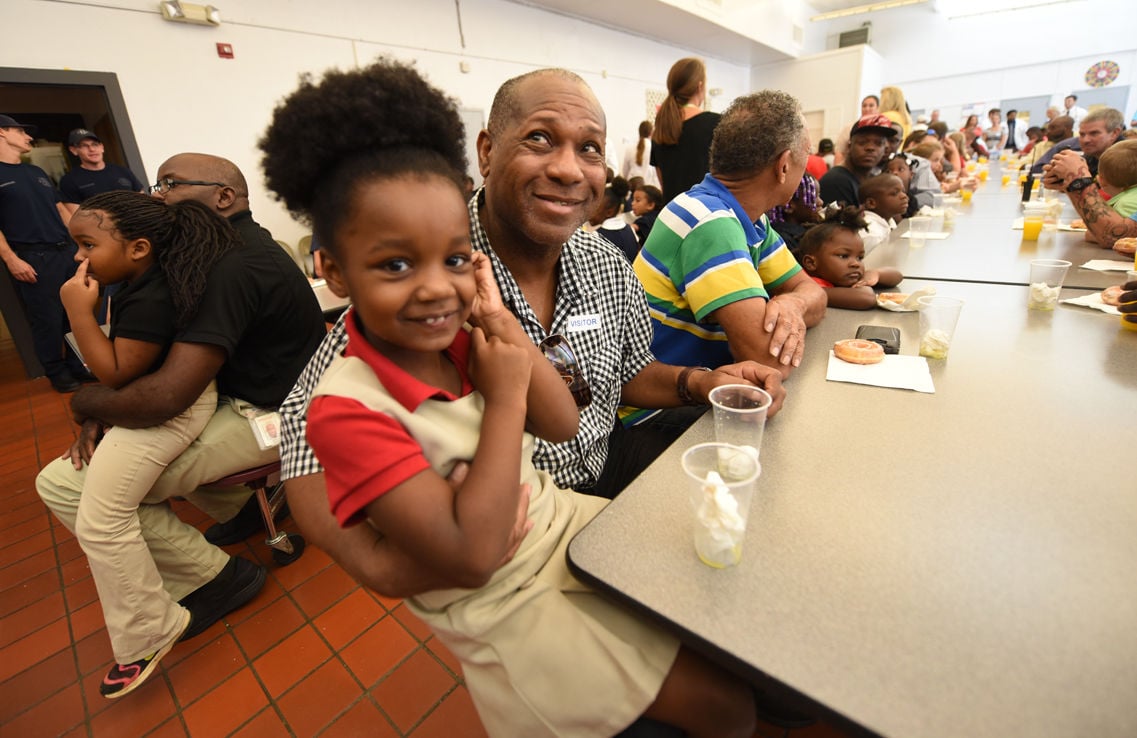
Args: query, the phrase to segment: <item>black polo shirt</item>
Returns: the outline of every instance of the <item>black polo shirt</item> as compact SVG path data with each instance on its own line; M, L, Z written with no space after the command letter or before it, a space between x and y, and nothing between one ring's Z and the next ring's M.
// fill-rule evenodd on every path
M276 407L283 401L326 332L323 316L311 286L290 256L273 240L272 235L254 221L248 210L228 219L239 234L240 245L221 258L211 271L197 314L189 326L178 335L177 341L216 345L226 350L227 360L217 376L219 393L242 399L262 407Z
M107 163L102 170L90 170L77 167L68 172L60 181L60 189L63 203L81 203L93 195L114 191L126 191L141 192L145 187L130 170L120 166Z
M819 181L819 195L825 206L837 201L848 205L859 206L859 182L855 173L840 164L831 168Z
M60 216L56 206L59 196L47 174L41 169L33 165L0 163L0 231L16 251L21 245L65 243L70 241L69 233Z
M163 351L147 373L155 371L164 361L175 335L175 312L166 276L157 264L153 264L142 276L131 282L113 296L109 336L113 340L118 337L163 345Z

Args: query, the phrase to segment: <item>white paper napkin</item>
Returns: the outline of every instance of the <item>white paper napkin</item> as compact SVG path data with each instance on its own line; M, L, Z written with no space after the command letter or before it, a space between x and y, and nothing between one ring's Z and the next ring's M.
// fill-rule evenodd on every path
M951 235L950 232L930 231L924 234L925 238L929 240L940 240L948 238ZM899 237L904 238L910 238L912 233L906 232Z
M864 366L839 360L830 349L826 379L830 381L847 382L889 388L907 389L925 393L936 392L925 357L905 355L885 355L883 362Z
M1105 304L1102 300L1100 292L1080 296L1075 298L1068 298L1059 301L1063 303L1087 307L1101 311L1110 315L1119 316L1121 315L1120 311L1114 306Z
M1133 261L1119 261L1107 259L1096 259L1088 261L1081 265L1081 268L1089 269L1099 271L1127 271L1133 269Z

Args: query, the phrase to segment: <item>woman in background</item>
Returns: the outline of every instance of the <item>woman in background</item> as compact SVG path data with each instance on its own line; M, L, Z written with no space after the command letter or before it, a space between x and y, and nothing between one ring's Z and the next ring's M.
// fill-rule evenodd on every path
M706 69L702 61L696 58L685 58L676 62L669 71L667 82L668 93L657 114L652 138L651 163L657 170L665 202L669 202L702 180L709 170L709 152L712 136L720 117L717 113L703 111L706 94Z
M880 102L880 113L887 117L895 124L901 127L899 140L904 141L912 132L912 121L904 95L900 88L893 86L882 87Z
M644 120L640 123L638 131L638 142L634 148L630 148L626 151L621 172L621 176L630 183L636 177L642 178L643 183L659 187L659 180L657 172L651 165L651 138L653 127L651 121Z

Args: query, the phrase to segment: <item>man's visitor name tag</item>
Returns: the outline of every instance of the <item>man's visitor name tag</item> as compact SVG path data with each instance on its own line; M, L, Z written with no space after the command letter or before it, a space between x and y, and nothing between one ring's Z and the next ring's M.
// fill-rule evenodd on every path
M577 332L593 330L597 330L601 328L601 316L597 313L592 315L571 316L567 321L566 328L566 332Z

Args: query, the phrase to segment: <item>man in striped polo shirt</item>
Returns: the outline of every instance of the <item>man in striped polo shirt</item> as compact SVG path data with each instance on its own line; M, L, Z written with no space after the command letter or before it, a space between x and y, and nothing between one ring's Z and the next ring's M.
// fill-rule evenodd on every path
M764 214L775 205L787 203L800 183L811 146L798 103L791 95L776 91L765 91L736 99L723 115L712 140L710 172L703 181L666 205L633 266L646 291L654 332L652 351L662 362L715 367L735 361L752 360L779 369L785 377L800 364L806 331L825 315L825 293L804 273ZM639 423L654 413L630 409L623 414L626 424Z

